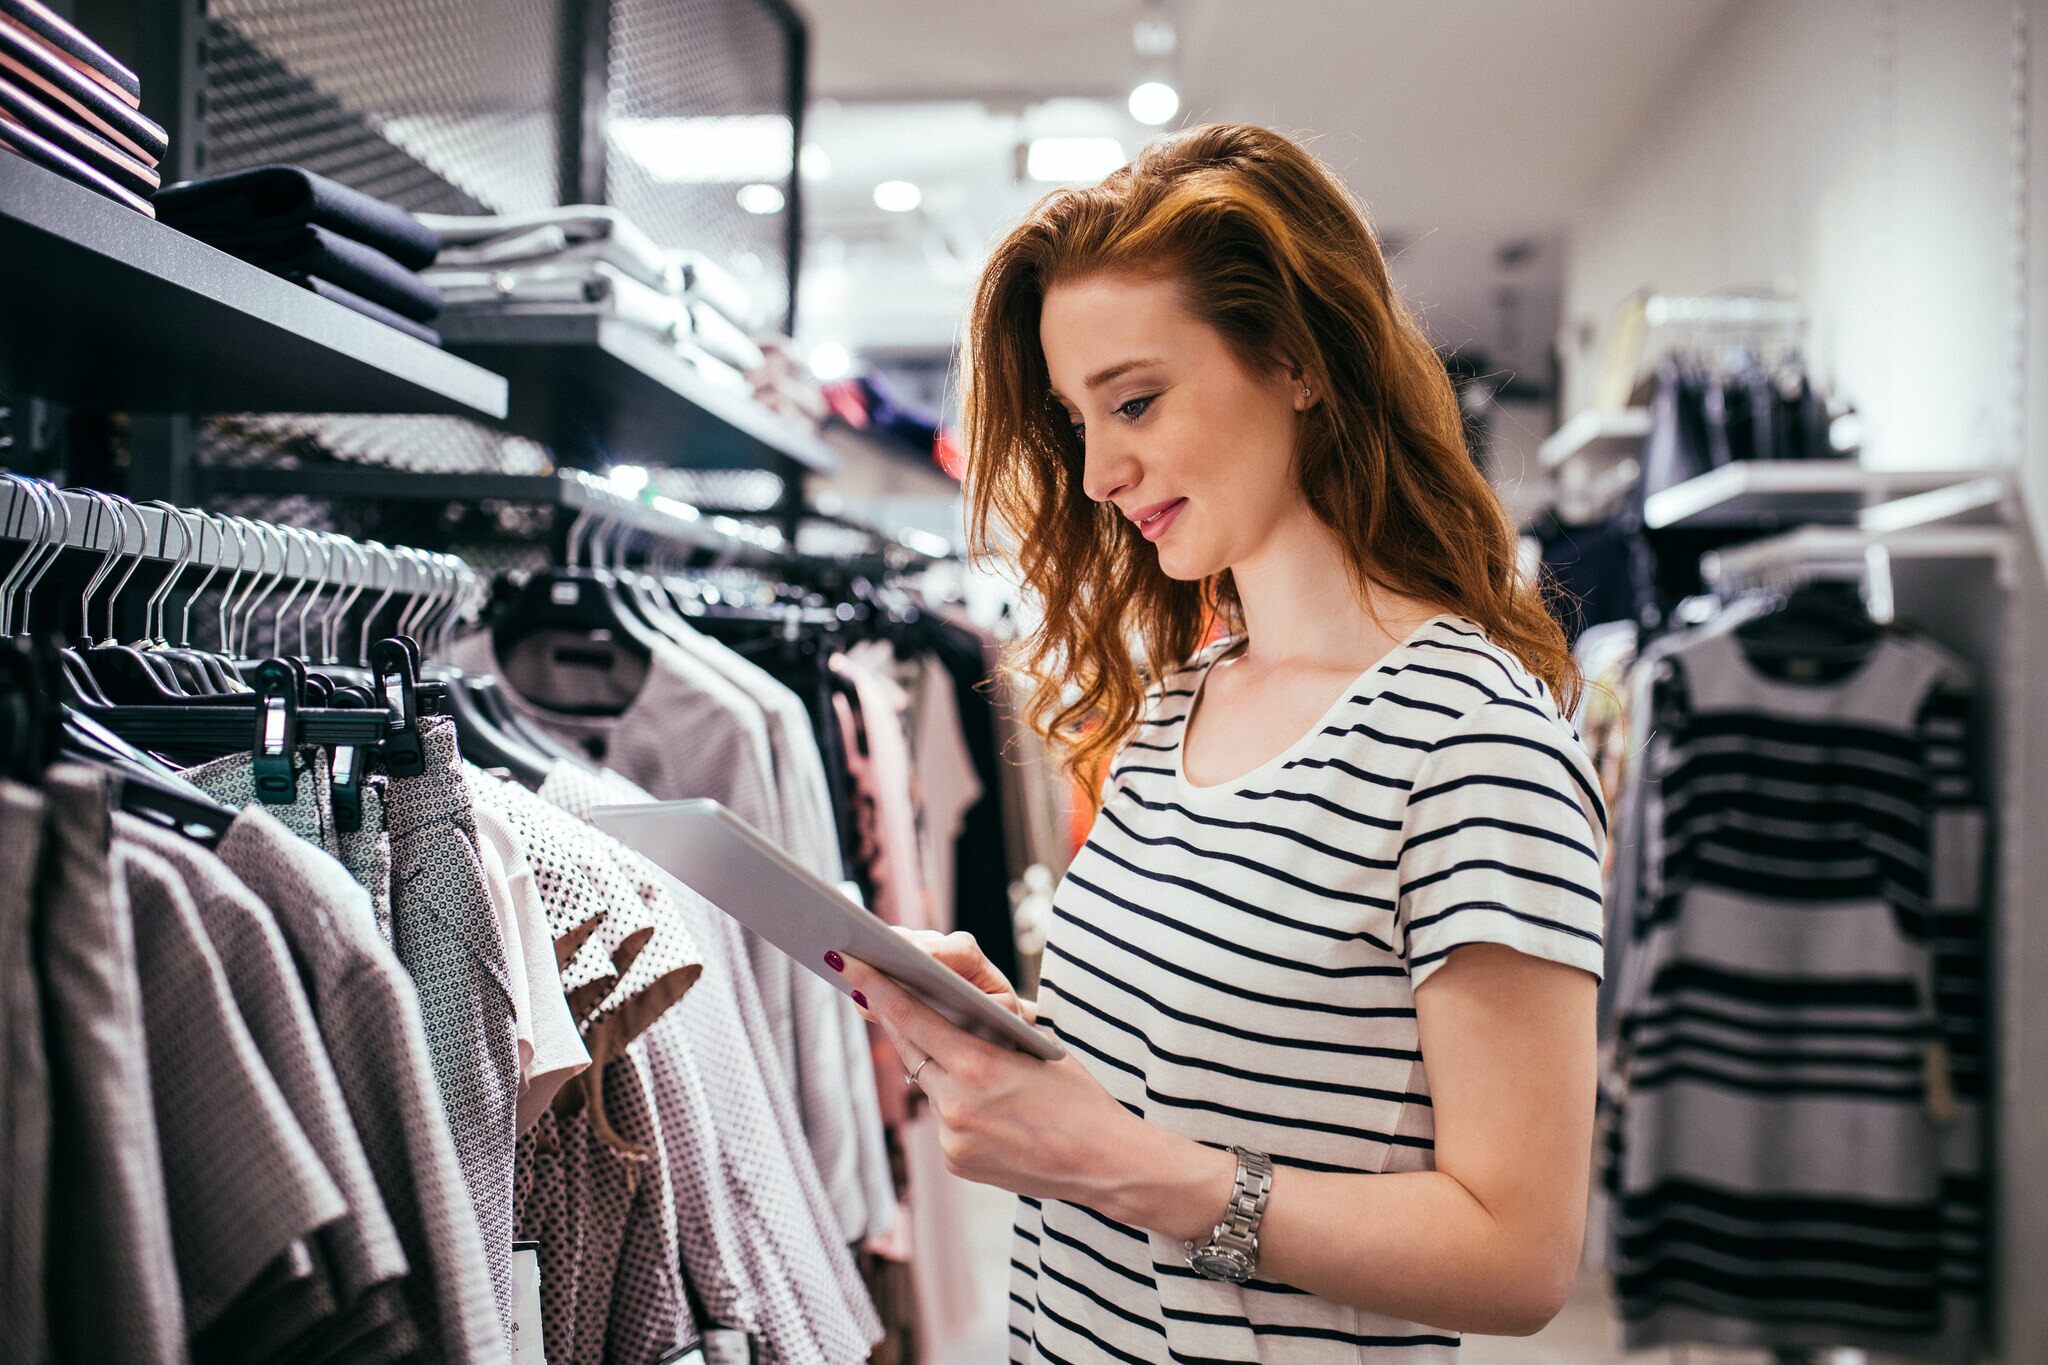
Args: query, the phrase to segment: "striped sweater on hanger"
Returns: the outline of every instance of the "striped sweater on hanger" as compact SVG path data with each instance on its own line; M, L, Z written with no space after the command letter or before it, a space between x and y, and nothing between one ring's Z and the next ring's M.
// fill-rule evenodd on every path
M1760 1347L1836 1346L1947 1351L1966 1341L1983 1258L1980 1102L1985 1089L1978 866L1982 825L1965 772L1968 675L1950 654L1917 637L1887 636L1835 676L1793 681L1759 669L1734 630L1709 628L1661 653L1652 690L1656 732L1641 769L1647 792L1635 930L1621 1023L1622 1108L1608 1180L1615 1193L1615 1281L1631 1349L1693 1341Z

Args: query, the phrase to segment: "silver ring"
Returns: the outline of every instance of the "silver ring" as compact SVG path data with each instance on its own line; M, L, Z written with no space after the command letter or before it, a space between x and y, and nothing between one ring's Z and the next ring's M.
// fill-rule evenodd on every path
M920 1075L925 1066L931 1061L931 1057L927 1056L919 1062L916 1068L904 1075L906 1083L912 1085L918 1085Z

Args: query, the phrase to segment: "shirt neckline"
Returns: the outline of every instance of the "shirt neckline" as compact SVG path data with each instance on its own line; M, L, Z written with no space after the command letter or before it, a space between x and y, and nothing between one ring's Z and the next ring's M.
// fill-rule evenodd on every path
M1206 690L1211 669L1235 649L1243 637L1233 637L1202 666L1173 748L1173 775L1177 792L1183 797L1199 800L1231 795L1257 781L1268 778L1298 758L1325 732L1341 710L1352 704L1361 689L1417 643L1425 633L1441 623L1460 619L1456 613L1439 612L1420 624L1347 684L1325 712L1300 736L1279 753L1237 777L1206 785L1192 783L1185 773L1185 749L1194 716Z

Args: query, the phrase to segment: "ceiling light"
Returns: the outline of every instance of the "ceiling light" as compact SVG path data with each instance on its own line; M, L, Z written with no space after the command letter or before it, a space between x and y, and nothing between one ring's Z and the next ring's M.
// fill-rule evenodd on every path
M765 183L755 183L742 186L737 193L737 200L740 207L750 214L769 215L781 212L786 204L786 197L779 187Z
M886 181L877 185L873 192L873 201L878 208L891 212L911 212L918 208L922 201L921 191L915 184L905 181Z
M1126 160L1124 149L1118 139L1106 137L1045 137L1031 140L1027 154L1027 173L1032 180L1051 183L1099 180L1122 166Z
M1159 81L1147 81L1134 88L1129 97L1128 106L1132 117L1141 123L1151 126L1165 125L1178 112L1180 101L1176 90L1169 84Z
M834 169L830 156L820 144L810 143L802 148L799 157L800 174L807 181L821 181L831 177Z
M834 342L823 342L810 351L809 361L814 374L819 380L828 382L846 377L851 372L852 360L849 352L844 346Z
M666 183L741 184L787 180L794 160L794 134L789 118L779 115L699 117L626 117L612 119L607 125L608 136L623 155L639 164L655 180Z

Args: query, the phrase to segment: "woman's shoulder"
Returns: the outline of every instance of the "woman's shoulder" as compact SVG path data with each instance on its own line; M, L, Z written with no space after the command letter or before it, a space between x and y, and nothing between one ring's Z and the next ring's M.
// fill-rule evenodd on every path
M1451 730L1483 718L1542 730L1555 730L1577 738L1550 687L1515 654L1495 641L1481 625L1462 615L1448 614L1434 618L1407 640L1390 682L1409 700L1422 703ZM1518 720L1503 713L1518 713Z

